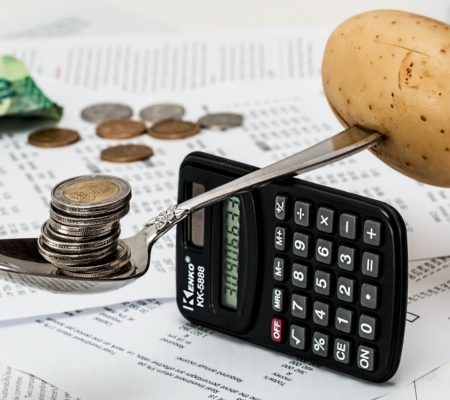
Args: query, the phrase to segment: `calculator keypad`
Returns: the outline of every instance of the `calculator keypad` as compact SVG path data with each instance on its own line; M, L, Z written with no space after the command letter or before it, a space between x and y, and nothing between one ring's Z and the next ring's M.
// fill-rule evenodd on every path
M329 360L328 364L343 365L370 372L375 371L380 363L377 357L381 356L379 340L385 329L378 314L383 295L382 286L379 281L383 276L383 250L385 225L375 217L360 214L354 211L340 211L336 204L315 204L313 197L297 199L286 194L278 194L275 200L278 209L276 213L275 244L277 255L274 259L273 275L274 279L273 310L275 315L282 313L284 301L289 298L284 314L287 328L286 342L299 356L313 354L317 360ZM288 231L293 242L287 244ZM288 205L293 209L282 209ZM283 287L278 286L280 282L284 282Z

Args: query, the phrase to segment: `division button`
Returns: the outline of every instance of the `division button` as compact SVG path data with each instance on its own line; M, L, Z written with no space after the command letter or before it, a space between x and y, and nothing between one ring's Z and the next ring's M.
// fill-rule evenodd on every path
M290 346L299 350L304 350L305 348L306 332L305 328L294 324L292 324L290 328Z
M316 260L325 264L331 264L332 259L333 243L327 240L322 239L318 239L317 241L316 248Z
M273 317L271 321L271 338L273 342L280 343L284 341L285 329L285 323L283 319L277 317Z
M320 231L327 233L332 233L333 231L333 227L334 211L331 209L323 207L318 208L317 217L317 229Z
M287 196L285 195L277 195L275 199L275 205L274 210L276 219L280 220L284 220L286 219L287 201Z
M364 222L363 235L363 239L364 243L375 246L379 246L381 242L381 223L376 221L372 220L369 219Z
M284 258L279 257L275 257L274 259L273 268L273 276L274 280L281 282L285 279L285 262Z
M335 325L336 329L344 333L350 333L352 329L352 325L353 313L352 311L341 307L338 307L336 311L335 320Z
M307 297L302 295L297 294L293 294L291 300L291 313L293 317L301 319L306 319L307 315Z
M306 289L308 285L308 273L309 267L305 265L294 263L292 267L292 277L291 281L294 286L299 288Z
M329 336L330 335L315 331L313 335L312 349L314 354L316 354L322 357L327 357L328 355Z
M376 334L376 318L365 314L361 314L359 321L359 327L358 332L360 337L369 340L375 340Z
M354 270L355 260L355 249L351 247L343 245L341 245L338 249L338 266L342 269L349 271L353 271Z
M330 295L330 287L331 277L330 273L321 270L317 270L315 271L314 282L314 289L316 293L321 294L326 296Z
M373 371L375 366L375 349L367 346L361 345L358 347L357 360L357 367L368 371Z
M320 301L315 301L313 307L313 322L321 326L328 326L329 322L329 317L330 313L329 306L328 304Z
M279 288L274 288L272 294L272 309L276 312L281 312L283 311L284 299L284 290Z
M363 274L374 278L378 278L380 274L380 259L379 255L369 252L364 252L362 258L362 272Z
M370 309L376 309L378 306L378 287L374 285L363 283L361 286L361 292L360 301L363 306Z
M354 292L355 280L353 279L343 277L339 277L338 279L337 286L337 295L338 299L347 302L353 302L354 296Z
M357 225L357 216L352 214L344 213L340 215L339 222L339 232L341 237L352 240L356 239Z
M309 255L309 235L301 233L295 232L293 238L293 250L294 254L300 257L307 258Z
M294 219L295 223L303 227L308 227L310 224L310 219L311 207L312 207L311 203L301 201L297 201L295 202L294 211Z
M349 341L341 339L336 339L334 343L334 359L338 362L345 364L349 364L350 358L350 352L351 348L350 347L351 345Z
M275 229L274 245L275 245L276 250L283 251L286 249L286 239L287 229L283 227L277 226Z

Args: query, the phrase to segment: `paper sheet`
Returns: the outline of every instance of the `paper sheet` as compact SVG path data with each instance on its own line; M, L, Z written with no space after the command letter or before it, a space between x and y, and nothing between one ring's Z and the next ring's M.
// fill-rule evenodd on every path
M120 399L177 398L182 394L184 399L223 399L227 400L250 399L298 399L299 393L306 393L309 399L360 399L376 397L400 388L450 359L448 336L450 332L450 313L448 305L450 301L450 259L445 262L429 262L428 266L416 263L410 266L413 271L430 271L411 279L412 293L429 293L435 286L447 283L447 290L443 290L410 303L403 356L398 373L387 384L371 384L271 351L241 341L185 321L180 315L173 300L148 299L89 311L80 311L53 316L22 324L4 324L0 326L0 353L7 362L28 370L85 399Z
M44 79L40 82L49 95L65 105L67 113L59 125L78 129L84 140L72 146L56 149L40 149L28 145L26 132L13 133L12 127L0 137L0 171L0 237L30 237L39 235L40 226L48 217L48 204L51 187L60 181L81 174L101 172L120 176L130 181L133 189L132 210L122 223L123 238L140 230L146 221L176 201L178 168L184 156L191 151L200 150L247 162L250 153L252 163L262 166L328 137L341 129L328 109L317 80L302 80L295 84L287 82L229 85L209 90L160 96L145 97L128 95L126 99L136 111L149 103L163 100L180 102L188 108L186 118L194 120L203 115L205 107L215 111L225 110L241 112L246 118L244 127L224 133L207 131L189 139L172 142L158 140L145 136L133 141L150 145L154 148L156 154L150 161L124 165L106 163L99 160L100 150L110 145L112 141L96 138L93 125L80 121L79 112L83 107L96 101L113 100L124 101L123 95L116 92L95 93ZM369 153L361 154L304 175L306 179L384 200L396 206L408 224L410 259L417 259L446 255L450 250L446 239L449 227L450 201L445 190L419 184L393 171ZM135 300L150 297L174 297L174 231L158 242L153 252L150 272L132 285L110 293L83 296L51 294L36 290L31 290L4 280L0 281L0 320L13 319ZM431 233L436 240L428 240Z
M2 53L15 55L29 66L34 74L40 74L75 85L96 90L102 90L108 87L118 88L129 93L144 93L152 95L159 92L176 91L203 88L225 83L281 79L295 79L319 75L323 48L330 29L311 28L309 29L276 29L248 31L195 33L182 33L69 38L63 41L57 39L47 40L6 41L2 43Z
M2 400L81 400L77 397L73 397L70 393L63 391L43 380L35 376L6 365L0 364L0 395Z

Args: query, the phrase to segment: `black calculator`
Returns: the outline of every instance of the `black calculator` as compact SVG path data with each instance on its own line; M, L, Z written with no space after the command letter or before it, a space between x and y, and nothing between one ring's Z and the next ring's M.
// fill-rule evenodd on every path
M248 192L235 195L220 203L196 212L177 226L176 267L177 303L182 315L191 321L244 340L374 382L382 382L391 378L397 370L401 356L406 316L407 292L407 237L404 223L397 210L382 202L294 178L284 178ZM180 168L178 201L181 202L255 170L255 167L196 151L185 158Z

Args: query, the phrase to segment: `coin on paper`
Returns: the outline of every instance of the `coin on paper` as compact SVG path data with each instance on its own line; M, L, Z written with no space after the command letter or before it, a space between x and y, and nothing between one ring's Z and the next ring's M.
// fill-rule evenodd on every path
M192 122L186 121L163 121L156 124L149 128L148 132L150 136L160 139L169 140L183 139L194 135L199 133L200 129L198 124Z
M103 138L112 139L127 139L135 137L144 133L147 129L145 123L128 119L121 119L119 120L114 120L106 121L101 123L97 126L96 131L97 135Z
M104 149L101 153L101 160L108 161L118 163L124 163L145 160L149 158L154 155L153 149L145 145L128 144L126 145L120 145L111 147Z
M139 114L142 119L149 122L153 124L163 121L170 120L181 120L185 113L184 107L178 104L172 103L161 103L157 104L151 105L142 109Z
M100 123L105 121L123 119L128 119L132 116L133 112L132 108L126 105L118 103L100 103L89 106L85 108L81 111L81 118L87 122L96 123Z
M237 127L243 125L243 117L241 114L233 113L209 113L199 119L198 124L203 128L217 130L225 130Z
M74 130L69 129L57 128L45 128L33 132L28 136L28 140L29 144L39 147L49 148L60 147L72 144L80 140L80 136L78 132Z

